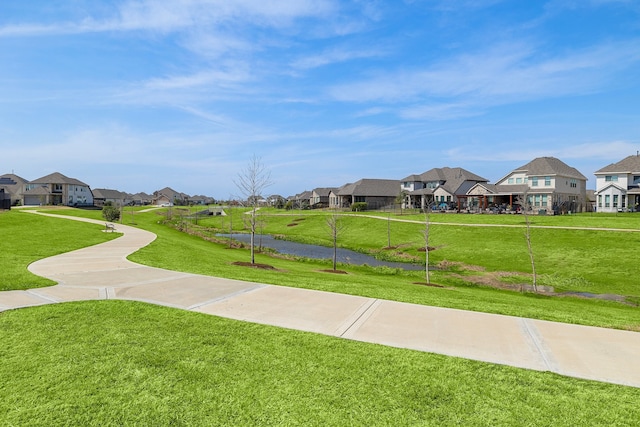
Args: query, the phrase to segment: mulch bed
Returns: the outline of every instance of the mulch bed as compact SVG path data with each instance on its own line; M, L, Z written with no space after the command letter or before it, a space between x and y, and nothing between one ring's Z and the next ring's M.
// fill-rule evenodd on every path
M413 284L425 286L441 288L444 288L444 286L442 285L430 283L422 282L413 282Z
M326 269L328 270L320 270L320 272L330 273L339 274L348 274L348 272L340 270L330 270Z
M248 267L259 269L272 270L277 270L273 266L265 264L245 262L236 261L236 262L231 263L234 265Z

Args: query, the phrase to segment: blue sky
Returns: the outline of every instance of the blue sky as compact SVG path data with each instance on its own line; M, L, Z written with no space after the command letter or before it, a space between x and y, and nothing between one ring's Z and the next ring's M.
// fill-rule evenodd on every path
M580 170L589 179L587 188L595 188L594 171L640 150L640 2L635 0L474 0L355 1L341 0L28 0L3 0L0 11L0 173L14 173L31 180L56 171L88 183L93 188L113 188L130 192L150 192L168 186L186 193L225 198L239 194L234 181L255 154L271 172L273 184L266 192L287 196L318 187L338 186L364 178L398 179L436 167L463 167L493 182L538 156L555 156Z

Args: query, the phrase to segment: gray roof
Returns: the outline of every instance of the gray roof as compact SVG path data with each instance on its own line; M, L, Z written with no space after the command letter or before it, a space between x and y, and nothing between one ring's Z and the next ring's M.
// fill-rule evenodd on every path
M113 200L120 199L128 199L132 197L132 196L126 193L117 190L109 189L92 189L92 192L94 199L115 199Z
M401 181L404 182L420 182L420 175L414 174L412 175L411 175L402 179Z
M35 195L46 195L51 194L51 191L46 187L42 186L38 186L38 187L33 188L24 192L22 194L30 196Z
M481 184L486 188L493 194L500 195L519 194L523 194L527 192L533 192L528 185L524 184L508 185L486 184Z
M482 182L488 182L488 179L482 177L462 168L458 167L451 168L449 167L444 167L442 168L434 168L427 171L418 176L417 180L411 179L411 180L423 182L443 182L442 187L451 194L465 194L475 183ZM415 175L406 178L417 177Z
M524 172L529 176L546 176L557 175L565 177L581 179L582 180L588 180L585 176L576 169L567 165L567 164L556 158L552 157L539 157L511 172Z
M347 184L341 187L337 190L337 194L343 196L349 195L354 196L371 196L396 197L400 192L400 181L396 180L378 179L362 179L352 184Z
M5 174L0 177L0 188L4 188L6 192L16 195L23 191L24 186L28 181L21 177L14 174Z
M640 155L631 155L616 163L613 163L595 172L595 174L610 173L640 173Z
M143 192L140 192L135 194L131 197L135 200L150 200L153 198L152 196L148 194Z
M323 197L328 197L330 193L331 192L337 190L337 188L330 187L328 188L317 188L313 190L318 196Z
M409 192L410 195L433 195L434 191L434 189L430 188L424 188L420 189Z
M74 178L70 178L58 172L53 173L45 176L29 182L35 184L60 184L77 185L88 186L88 184Z

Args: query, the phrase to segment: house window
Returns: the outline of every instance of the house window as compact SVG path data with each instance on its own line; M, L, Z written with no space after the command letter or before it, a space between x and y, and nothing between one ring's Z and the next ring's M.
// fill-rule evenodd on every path
M514 178L508 178L508 184L513 184L514 182Z
M447 202L451 202L452 198L452 196L446 196L446 198Z
M605 195L605 206L606 208L610 207L610 195Z
M520 177L518 178L516 178L516 184L521 184L522 182L522 178Z
M366 196L356 196L354 197L355 203L362 203L366 202Z
M618 205L619 195L615 194L617 195L613 195L613 207L618 207Z
M577 188L577 180L575 179L571 179L570 182L570 187L573 188Z
M542 206L547 206L547 201L548 197L545 193L543 196L542 194Z
M598 195L598 207L601 208L602 206L602 195Z
M549 177L545 177L545 186L551 186L551 178Z
M406 188L410 188L410 183L408 182L403 182L403 187Z
M618 176L616 175L609 175L605 176L605 181L610 182L617 182L618 180Z
M535 206L537 207L541 206L541 196L539 195L535 195Z
M532 177L531 180L531 186L533 187L538 186L538 177Z

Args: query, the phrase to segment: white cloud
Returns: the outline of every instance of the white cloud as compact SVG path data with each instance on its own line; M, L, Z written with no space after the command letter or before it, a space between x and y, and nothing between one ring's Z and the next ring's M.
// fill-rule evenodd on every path
M400 115L407 118L445 118L449 115L455 118L474 114L491 106L568 95L579 95L596 92L613 83L617 71L636 65L640 59L640 43L634 40L623 43L606 43L583 50L549 56L542 47L536 47L526 44L512 44L496 46L482 52L460 55L420 69L385 72L363 81L333 86L328 92L334 99L345 102L373 102L395 104L409 103L413 105L400 109Z
M292 62L291 66L296 69L309 69L316 68L340 62L350 61L356 59L379 57L384 55L384 52L377 49L350 48L332 48L321 53L300 58Z
M216 28L220 24L227 23L242 22L275 28L289 26L299 18L324 18L338 11L338 4L330 0L180 0L167 1L141 0L123 2L111 16L98 16L90 17L78 22L69 21L48 25L39 25L26 23L7 25L0 28L0 36L38 36L62 34L72 34L111 31L155 31L165 33L192 29L198 27Z
M492 150L476 150L461 146L453 149L445 150L444 154L448 157L460 161L495 162L515 161L526 162L538 157L549 156L567 160L590 160L603 162L602 166L606 166L606 163L613 160L617 161L634 153L638 150L639 142L623 141L600 141L568 145L555 143L549 144L541 144L537 147L529 148L521 148L531 146L522 141L516 149L506 149L499 147Z

